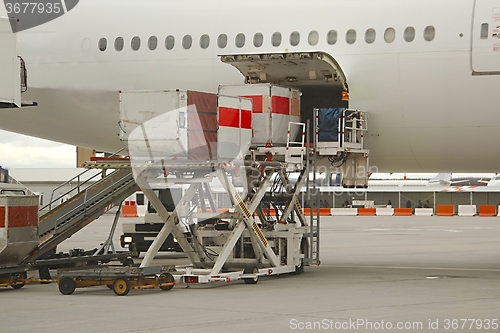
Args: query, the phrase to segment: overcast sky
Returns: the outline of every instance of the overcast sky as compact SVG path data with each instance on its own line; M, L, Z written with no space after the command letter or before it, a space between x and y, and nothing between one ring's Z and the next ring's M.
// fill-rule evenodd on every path
M0 130L0 166L7 169L24 168L73 168L76 164L76 147L46 140L38 139L24 135L16 134Z

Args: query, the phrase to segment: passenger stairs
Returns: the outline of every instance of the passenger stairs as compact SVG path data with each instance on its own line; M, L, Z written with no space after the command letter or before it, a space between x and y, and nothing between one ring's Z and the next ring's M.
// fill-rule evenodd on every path
M37 259L105 213L115 205L119 205L122 201L139 189L133 178L131 167L128 168L118 169L113 172L92 185L80 191L75 196L53 208L55 202L61 200L61 197L55 199L47 206L50 210L41 216L39 220L39 231L40 241L38 246L31 255L24 259L24 262L32 262Z

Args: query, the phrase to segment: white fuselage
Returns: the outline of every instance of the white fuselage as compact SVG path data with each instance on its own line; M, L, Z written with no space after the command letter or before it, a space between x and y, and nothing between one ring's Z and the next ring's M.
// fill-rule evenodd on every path
M38 101L38 107L0 111L0 128L51 140L113 152L123 147L118 135L118 90L187 89L216 92L218 84L242 84L244 78L236 69L220 61L219 54L323 51L331 55L341 67L347 79L350 96L349 107L369 112L369 132L364 142L370 150L370 164L381 171L430 172L494 172L500 169L500 159L495 148L500 138L500 117L495 116L499 107L500 67L500 52L493 51L500 39L493 40L491 21L487 41L480 39L481 23L495 17L500 0L463 0L404 0L362 0L340 1L335 0L239 1L85 0L70 12L55 20L19 34L19 52L28 66L28 91L22 98ZM425 41L424 32L429 25L436 29L433 41ZM385 41L384 34L387 28L394 28L396 38L390 43ZM414 27L415 39L409 42L404 39L406 27ZM372 28L376 33L374 43L365 42L365 31ZM271 37L276 31L282 34L281 46L271 45ZM227 34L228 43L225 48L218 48L217 39L220 34ZM290 44L290 34L295 31L300 33L300 42L296 47ZM317 44L311 46L307 39L311 31L317 31L319 38ZM140 50L132 51L131 40L135 35L141 38ZM235 46L235 38L240 32L247 38L242 48ZM327 33L335 29L338 37L334 45L327 42ZM150 36L157 36L158 46L154 51L147 48ZM123 51L115 51L114 42L117 37L124 37ZM175 37L175 46L169 51L165 45L165 38L170 35ZM254 47L253 36L260 32L263 36L263 46ZM356 31L356 41L350 45L345 38L350 29ZM206 49L200 48L200 36L209 35L210 43ZM192 46L188 49L183 48L182 41L185 35L192 36ZM99 51L98 41L105 37L108 45L105 51ZM473 75L474 71L489 75Z

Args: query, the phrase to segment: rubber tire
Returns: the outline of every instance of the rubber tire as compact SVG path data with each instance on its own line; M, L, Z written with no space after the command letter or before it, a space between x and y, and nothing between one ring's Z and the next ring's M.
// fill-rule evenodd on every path
M16 278L15 276L15 280L19 279L23 279L26 280L27 278L27 272L22 272L17 274L19 275ZM16 290L20 289L24 287L25 283L21 284L10 285L11 287L12 288Z
M58 281L58 283L59 291L64 295L70 295L75 291L76 287L76 283L73 278L68 277L64 277Z
M258 268L255 266L248 266L246 267L245 268L243 274L254 274L258 273ZM257 284L258 280L259 280L259 276L254 277L256 278L243 278L243 280L245 283L246 284Z
M296 266L295 267L295 271L290 274L294 275L299 275L303 273L304 271L304 262L302 258L301 261L300 265ZM307 240L303 238L301 242L300 251L301 254L306 254L306 253L308 250L308 244Z
M164 283L175 282L175 279L172 274L168 273L161 273L157 279L157 283L159 284ZM164 291L168 291L172 289L174 287L173 283L172 285L166 286L159 286L160 289Z
M127 266L131 267L135 265L133 264L135 264L133 259L131 257L127 257L123 262L123 266Z
M128 294L131 288L129 280L126 278L116 278L113 284L113 289L114 293L118 296L124 296Z

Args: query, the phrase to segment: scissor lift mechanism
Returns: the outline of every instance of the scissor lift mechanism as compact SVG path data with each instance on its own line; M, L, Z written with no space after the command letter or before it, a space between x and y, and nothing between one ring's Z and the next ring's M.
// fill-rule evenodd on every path
M305 253L308 249L304 235L310 231L298 200L300 191L307 178L306 169L302 169L300 178L295 185L291 185L286 175L286 165L278 162L254 162L243 167L244 171L257 170L260 175L251 179L247 185L250 192L249 200L243 200L226 173L234 173L235 167L218 166L212 163L200 164L163 164L162 167L171 171L188 170L197 170L196 176L205 176L208 172L210 176L187 179L180 178L172 182L191 183L173 213L169 213L148 185L148 176L155 175L153 168L136 179L144 193L165 223L150 247L142 262L141 267L148 267L161 246L171 232L191 261L190 267L177 267L173 274L177 281L188 283L205 283L217 281L229 281L242 279L247 283L256 283L259 277L287 273L300 273L303 269ZM194 241L191 244L176 224L187 216L178 216L181 207L191 201L196 193L203 203L210 182L215 176L227 192L234 206L234 212L220 214L216 219L229 219L227 231L204 226L191 228ZM287 198L281 215L276 223L269 223L263 210L261 203L270 185L270 181L274 174L279 177L288 190ZM207 213L191 213L190 218L206 218Z

